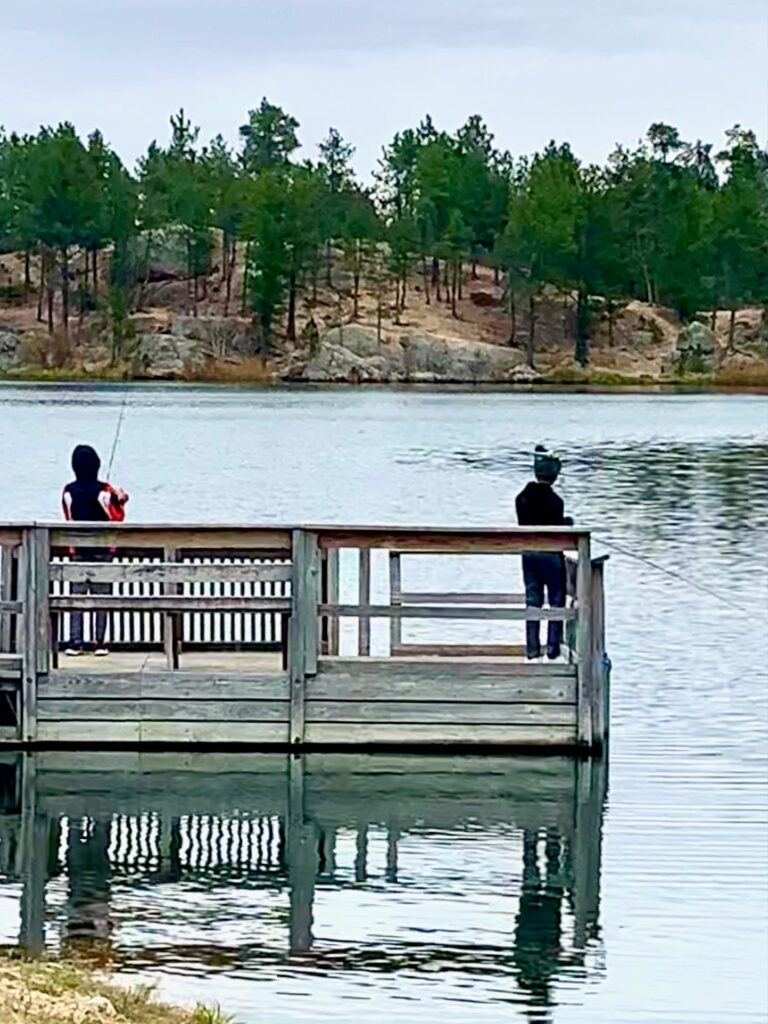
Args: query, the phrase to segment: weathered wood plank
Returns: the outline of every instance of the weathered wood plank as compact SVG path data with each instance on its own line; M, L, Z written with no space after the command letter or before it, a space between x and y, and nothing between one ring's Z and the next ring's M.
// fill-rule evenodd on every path
M559 747L575 746L576 740L575 726L554 726L531 724L518 726L439 724L368 723L362 724L313 722L306 725L306 743L339 747L374 746L400 747L430 745L494 745L514 747L554 746Z
M402 673L395 680L370 676L320 674L308 682L306 699L329 701L369 701L373 709L381 702L402 701L436 702L450 704L455 702L480 701L490 704L529 703L576 704L576 678L532 676L523 678L510 678L479 672L472 678L434 671L428 675L417 672L412 674Z
M271 744L288 745L290 736L288 717L284 722L224 722L214 723L192 722L142 722L141 727L142 742L153 743L192 743L225 745L237 743L254 745Z
M481 529L404 527L361 528L333 527L316 527L320 537L320 547L358 548L382 548L405 552L456 554L497 553L517 553L523 551L558 551L577 550L578 540L585 532L576 529L542 528L531 530L524 528L485 528Z
M228 551L279 552L286 555L291 549L291 531L287 529L203 525L191 527L183 525L138 526L133 524L100 526L69 524L65 526L53 525L50 529L52 547L65 548L78 546L161 550L167 547L188 551Z
M40 683L38 694L40 700L98 699L103 701L152 699L159 700L289 700L288 674L239 675L226 673L204 674L178 672L107 674L100 676L59 671L50 673L49 678Z
M289 722L289 701L249 700L157 700L149 699L129 700L73 699L62 699L47 699L38 701L38 716L40 721L66 721L72 719L83 721L140 721L239 722Z
M322 722L337 723L363 723L375 727L389 723L465 725L524 726L533 723L538 725L567 726L576 731L576 704L554 703L499 703L467 702L466 697L464 702L398 700L356 701L351 700L335 701L308 699L306 706L306 727Z
M0 613L16 615L21 614L23 607L22 601L4 601L0 601Z
M77 721L73 720L61 721L39 721L36 738L38 743L92 744L99 747L112 743L140 743L140 723L136 721L113 721L103 719L99 721Z
M575 617L575 609L565 608L525 608L491 607L485 608L471 607L372 605L365 606L341 604L337 605L321 605L320 610L321 614L343 617L358 618L400 618L510 620L565 621Z
M513 658L518 658L525 655L525 644L466 644L434 643L430 644L420 643L401 644L391 649L391 657L396 658L423 656L435 656L471 658L490 656ZM400 620L392 619L393 623Z
M224 582L250 583L257 582L285 582L291 580L292 570L290 564L281 564L177 563L167 562L128 563L115 562L107 563L67 562L53 564L50 569L51 579L56 582L165 583L170 584Z
M114 595L58 596L51 599L51 610L59 612L79 610L86 611L96 610L173 612L285 612L291 610L290 598L240 597L206 597L189 595L167 596L126 596Z
M22 657L17 654L8 654L4 653L0 655L0 676L9 675L20 675L22 670Z
M410 657L406 659L375 658L363 659L342 657L320 659L320 672L322 676L349 676L355 678L373 678L381 681L383 686L388 680L409 679L420 677L426 680L447 676L469 682L481 676L497 676L512 680L522 677L535 676L575 678L575 667L564 662L515 662L506 658L490 657L479 658L472 662L452 658L420 657Z
M525 605L525 593L477 592L419 592L403 591L401 595L401 603L407 605L427 604L472 605Z

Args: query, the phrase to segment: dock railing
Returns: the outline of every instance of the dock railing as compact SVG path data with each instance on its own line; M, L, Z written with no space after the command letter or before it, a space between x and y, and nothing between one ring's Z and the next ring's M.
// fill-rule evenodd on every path
M141 728L142 706L154 680L153 697L169 701L152 712L179 718L185 682L194 678L198 688L192 696L211 704L225 696L251 705L223 708L236 724L220 730L220 741L334 745L359 726L380 714L384 717L369 734L386 744L388 735L461 742L462 728L472 740L493 742L511 705L540 725L527 731L536 742L571 745L592 749L601 745L608 731L603 561L591 559L589 532L575 529L489 529L304 526L300 527L95 525L69 523L0 525L0 687L17 720L0 728L0 739L30 743L66 735L50 726L39 730L38 702L44 701L46 722L58 714L92 713L97 677L116 683L114 667L76 686L59 668L57 652L64 639L63 617L104 611L126 623L143 616L154 624L133 641L125 628L119 645L125 652L163 646L165 670L136 668L121 690L137 709L135 727L115 731L124 741L171 737L192 742L215 742L218 712L209 708L211 729ZM562 552L569 561L569 597L566 608L526 608L524 594L508 590L410 590L403 587L403 562L409 557L510 556L531 552ZM566 663L526 664L520 643L406 643L403 625L416 620L503 624L558 620L566 625ZM261 615L281 624L277 632L282 655L270 672L225 664L216 672L196 672L192 652L205 643L193 620L215 616L224 624L213 647L226 653L250 647L233 623ZM371 553L382 550L389 565L386 603L373 601ZM389 621L389 649L372 656L372 623ZM340 568L353 558L357 564L357 601L341 600L348 587ZM473 672L499 676L492 698L473 693ZM344 653L342 622L357 622L355 650ZM350 681L356 672L368 672L366 688L352 692ZM503 689L509 679L528 680L527 689ZM561 687L546 698L547 682ZM439 668L440 684L426 685ZM240 717L260 712L265 720ZM485 703L501 711L496 719ZM311 681L326 674L323 686ZM573 706L573 730L567 710ZM202 702L192 709L203 715Z

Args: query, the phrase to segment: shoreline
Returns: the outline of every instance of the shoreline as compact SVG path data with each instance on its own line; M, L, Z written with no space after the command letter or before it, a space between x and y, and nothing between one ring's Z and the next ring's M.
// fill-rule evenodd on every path
M235 1019L218 1008L200 1005L192 1009L171 1005L155 998L154 986L123 986L114 980L115 975L85 962L67 960L54 957L28 958L15 947L0 949L0 1018L4 1024L123 1024L236 1024Z
M451 381L426 383L401 381L321 382L276 378L269 380L260 378L234 380L214 375L182 379L175 377L164 378L53 371L25 370L0 373L0 387L18 385L56 386L83 385L144 388L148 389L202 387L221 390L242 391L393 391L454 394L459 393L586 394L703 393L768 395L768 377L754 381L741 381L715 375L697 375L664 380L596 373L593 378L573 379L543 378L535 382L481 382Z

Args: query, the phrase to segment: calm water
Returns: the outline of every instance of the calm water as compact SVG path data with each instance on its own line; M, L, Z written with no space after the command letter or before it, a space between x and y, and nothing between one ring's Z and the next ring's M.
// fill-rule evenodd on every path
M312 832L291 895L285 883L285 769L239 763L237 777L166 763L137 776L124 764L119 786L103 765L77 764L68 778L50 770L49 814L61 816L51 838L48 941L54 947L75 933L84 902L93 920L110 917L110 943L126 971L155 978L173 998L219 1000L246 1021L411 1021L696 1022L764 1022L768 1013L768 682L765 665L768 600L768 401L759 397L688 395L539 395L289 391L276 393L131 388L112 476L132 493L131 518L144 521L200 520L380 523L503 524L512 521L513 497L527 477L528 452L537 440L557 444L566 455L561 491L578 522L594 527L606 542L635 550L692 582L682 582L613 550L607 576L609 650L614 664L609 785L600 829L601 780L579 789L569 762L478 766L472 759L435 772L429 765L370 765L363 771L319 763L305 781ZM0 392L0 518L55 518L72 444L86 440L109 452L124 395L120 388L1 387ZM0 939L15 941L20 887L12 872L0 889ZM163 829L167 801L179 824L171 847ZM311 950L306 948L306 906L314 898ZM574 849L573 818L581 815L581 849ZM83 789L87 771L88 805L68 797ZM413 565L414 575L426 580L429 568Z

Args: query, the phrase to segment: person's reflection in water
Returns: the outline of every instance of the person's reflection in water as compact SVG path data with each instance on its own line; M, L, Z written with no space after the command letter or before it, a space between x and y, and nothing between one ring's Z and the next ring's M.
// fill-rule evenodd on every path
M550 1021L550 1014L536 1012L536 1008L546 1008L552 1005L551 984L558 971L562 952L561 935L561 908L564 892L561 869L561 842L559 836L548 833L545 844L545 876L542 880L538 859L539 838L536 832L525 830L524 835L522 891L516 920L514 956L520 989L529 995L529 1004L532 1008L531 1019L539 1021Z
M86 942L97 942L109 940L113 927L109 910L110 892L110 864L108 852L110 843L110 820L86 820L82 826L74 824L70 825L67 865L69 883L69 894L65 932L65 941Z

